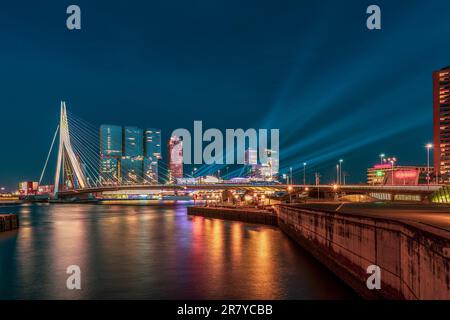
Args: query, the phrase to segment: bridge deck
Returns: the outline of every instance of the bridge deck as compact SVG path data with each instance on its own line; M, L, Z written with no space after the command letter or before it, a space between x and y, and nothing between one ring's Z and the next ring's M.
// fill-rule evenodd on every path
M227 189L236 190L254 190L287 191L287 185L281 184L227 184L219 183L217 184L201 184L179 185L169 185L165 184L155 185L130 185L108 186L95 187L66 191L60 191L59 194L64 195L80 194L112 191L129 190L223 190ZM395 192L419 194L430 194L442 187L438 185L432 185L428 186L424 185L414 186L392 186L388 185L382 186L358 185L340 185L337 189L332 185L322 185L318 186L314 185L292 185L294 191L301 191L306 187L312 190L318 189L322 191L357 192Z

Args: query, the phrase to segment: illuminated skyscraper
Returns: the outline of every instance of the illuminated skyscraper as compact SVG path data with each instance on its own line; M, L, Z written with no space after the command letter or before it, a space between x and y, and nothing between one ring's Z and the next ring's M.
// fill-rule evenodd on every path
M122 127L114 125L100 125L100 151L102 156L122 156Z
M114 157L102 157L101 160L101 168L100 166L101 174L101 182L105 184L113 184L118 182L119 180L119 172L120 174L119 167L120 161L118 158Z
M121 158L121 182L124 184L137 184L143 182L143 157L134 157L126 156Z
M143 163L144 153L143 134L143 130L139 128L135 127L124 127L123 132L123 155L121 159L121 177L122 183L127 183L131 184L136 183L143 183Z
M124 140L124 156L135 157L144 157L143 142L143 130L136 127L125 127L123 132Z
M153 157L158 160L161 159L161 130L152 128L150 128L145 130L145 136L144 140L145 146L145 155L148 157Z
M183 178L183 153L182 140L176 136L172 136L169 141L168 147L169 165L169 183L176 183L177 179Z
M144 167L144 184L157 184L158 182L158 160L155 158L150 157L146 157L145 156L143 165Z
M433 73L433 101L434 137L434 168L440 182L446 183L450 183L450 67L447 67Z
M112 184L116 183L120 181L120 158L122 155L122 127L114 125L100 125L100 182L107 184Z
M144 164L144 183L150 183L154 184L158 183L159 179L158 172L158 161L162 159L161 152L161 129L147 128L144 133L144 149L145 153Z
M148 129L144 131L136 127L125 127L109 125L102 125L100 128L100 174L101 182L107 184L123 183L125 184L148 183L158 183L158 159L161 159L161 131L157 129Z

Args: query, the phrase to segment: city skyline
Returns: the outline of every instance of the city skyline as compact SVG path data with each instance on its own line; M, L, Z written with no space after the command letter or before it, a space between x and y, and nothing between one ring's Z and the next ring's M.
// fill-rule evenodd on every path
M56 8L31 5L24 8L9 3L1 13L1 19L11 26L11 15L35 13L46 20L41 33L30 26L34 21L25 21L6 36L3 60L5 73L11 75L9 79L0 79L3 90L0 102L5 107L0 122L3 156L0 162L0 178L3 185L12 188L21 180L37 180L45 160L47 148L57 123L58 101L66 100L72 112L98 126L102 123L132 124L144 129L149 123L162 129L164 142L172 130L198 119L203 121L210 127L225 128L280 127L280 172L293 167L295 180L302 181L303 162L308 162L308 179L312 181L315 170L327 177L333 177L337 160L344 157L346 168L353 168L346 179L356 183L365 181L367 167L375 162L381 152L397 157L401 165L424 165L426 161L425 143L432 142L432 72L450 64L450 47L438 40L450 35L450 27L439 7L416 4L407 7L381 0L384 30L370 33L365 27L364 5L342 8L330 3L326 10L317 4L283 3L277 7L277 15L273 15L271 3L262 1L255 6L230 1L230 11L223 12L213 4L207 9L185 7L186 14L176 13L176 22L163 21L172 13L169 5L145 4L148 24L132 23L141 13L118 6L111 9L112 13L122 15L120 27L125 28L131 39L106 28L108 15L97 11L94 19L87 19L79 33L71 34L66 30L53 27L59 22ZM58 60L49 60L36 53L39 46L46 52L58 54ZM416 25L401 19L419 12L424 13ZM311 11L321 13L321 22L310 19ZM93 4L85 3L83 12L89 17ZM249 13L256 9L259 18L248 21ZM389 58L383 53L386 47L390 47ZM248 28L241 27L244 20L248 22ZM6 138L15 131L15 139ZM103 39L93 44L93 37ZM25 88L27 95L18 95ZM172 41L160 42L161 37ZM111 52L101 56L97 52ZM439 50L428 50L439 45ZM431 31L437 37L428 37Z
M0 299L6 302L4 310L18 311L8 301L137 300L149 311L171 318L285 317L304 309L294 301L355 301L450 300L450 42L449 0L395 1L316 0L132 1L23 2L19 1L1 3L0 98ZM342 315L351 310L344 302Z

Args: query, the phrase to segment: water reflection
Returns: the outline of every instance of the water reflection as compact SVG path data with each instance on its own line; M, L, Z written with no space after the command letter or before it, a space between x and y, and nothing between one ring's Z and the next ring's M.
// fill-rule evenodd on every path
M317 262L303 252L276 228L221 220L187 216L185 205L123 206L113 205L38 205L18 206L8 211L20 214L21 226L19 231L0 234L0 298L62 299L121 298L144 299L306 299L354 298L353 294ZM71 291L66 289L66 268L70 265L79 265L82 272L82 290Z

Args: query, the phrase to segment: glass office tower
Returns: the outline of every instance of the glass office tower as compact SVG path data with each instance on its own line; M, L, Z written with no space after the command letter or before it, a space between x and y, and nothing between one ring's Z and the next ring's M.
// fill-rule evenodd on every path
M104 184L117 184L120 180L120 158L122 155L122 127L115 125L101 125L100 128L100 182Z
M143 167L144 165L144 181L142 181L146 184L157 184L158 182L158 160L155 158L149 157L145 157Z
M144 141L145 145L145 155L148 157L153 157L158 160L161 159L161 130L152 128L150 128L145 130L145 137Z
M142 183L143 171L143 157L134 157L126 156L121 158L121 180L122 184L138 184Z
M145 152L144 167L144 182L147 183L157 184L159 180L158 171L158 161L162 159L161 152L161 130L153 128L147 128L144 133L144 146Z
M143 157L144 153L143 146L143 130L136 127L124 127L123 133L124 141L123 140L124 149L123 156L136 157Z

